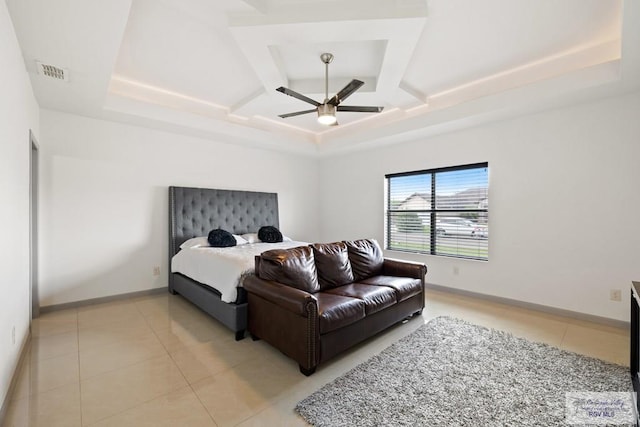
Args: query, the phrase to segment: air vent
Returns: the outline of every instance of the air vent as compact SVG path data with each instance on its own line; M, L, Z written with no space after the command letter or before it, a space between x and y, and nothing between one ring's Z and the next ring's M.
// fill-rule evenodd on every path
M68 70L51 65L40 63L42 62L37 62L38 70L39 74L47 77L68 82L69 81Z

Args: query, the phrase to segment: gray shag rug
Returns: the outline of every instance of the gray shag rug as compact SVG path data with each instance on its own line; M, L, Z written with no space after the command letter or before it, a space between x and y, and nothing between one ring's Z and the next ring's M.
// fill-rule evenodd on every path
M566 351L544 344L531 342L504 332L486 328L448 317L438 317L298 403L295 409L308 423L318 426L565 426L565 392L580 391L605 392L628 392L632 388L628 368Z

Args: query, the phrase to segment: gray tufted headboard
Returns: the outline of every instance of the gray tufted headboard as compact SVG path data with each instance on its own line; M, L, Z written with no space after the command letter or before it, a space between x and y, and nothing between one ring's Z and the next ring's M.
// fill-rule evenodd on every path
M262 226L269 225L279 227L277 194L273 193L180 187L171 186L169 190L169 216L170 220L169 229L169 260L177 253L181 244L192 237L205 236L213 229L221 228L235 234L241 234L255 232Z

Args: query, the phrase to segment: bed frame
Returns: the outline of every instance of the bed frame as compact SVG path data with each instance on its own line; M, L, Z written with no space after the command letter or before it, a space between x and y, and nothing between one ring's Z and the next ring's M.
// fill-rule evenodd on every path
M242 288L238 289L238 300L234 303L222 302L219 292L213 288L198 282L178 273L170 273L171 258L179 251L180 244L191 238L208 235L209 231L216 228L221 228L235 234L240 234L257 232L260 227L268 225L279 227L277 193L271 193L183 187L171 186L169 190L169 270L168 291L172 294L179 294L222 323L234 332L236 340L244 338L247 322L247 310L246 295Z

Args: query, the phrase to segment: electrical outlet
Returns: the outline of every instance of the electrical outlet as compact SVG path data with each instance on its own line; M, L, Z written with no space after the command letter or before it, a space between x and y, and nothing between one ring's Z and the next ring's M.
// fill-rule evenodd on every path
M155 276L159 276L160 274L160 267L158 266L154 266L153 269L153 275Z
M15 326L13 326L12 329L12 345L15 345Z
M610 300L612 301L621 302L621 290L619 289L611 289L610 292Z
M458 266L454 266L453 269L453 275L459 275L459 268Z

